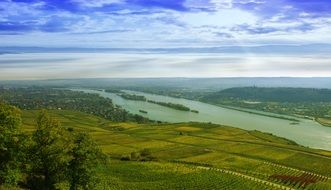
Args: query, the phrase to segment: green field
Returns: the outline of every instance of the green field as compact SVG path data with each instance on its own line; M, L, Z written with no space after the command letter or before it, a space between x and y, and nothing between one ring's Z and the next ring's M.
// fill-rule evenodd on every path
M61 122L64 127L71 127L75 130L88 131L101 147L104 152L110 155L111 161L109 167L100 169L100 173L106 178L105 182L114 189L283 189L287 188L326 189L331 188L331 152L311 149L299 146L288 140L256 131L247 131L235 128L211 124L197 123L161 124L116 123L84 113L61 110L54 110L49 113ZM149 149L155 161L120 161L124 157L128 157L133 152L138 152L144 149ZM39 111L23 111L23 117L24 129L29 132L34 129L34 121ZM101 183L99 189L103 189Z

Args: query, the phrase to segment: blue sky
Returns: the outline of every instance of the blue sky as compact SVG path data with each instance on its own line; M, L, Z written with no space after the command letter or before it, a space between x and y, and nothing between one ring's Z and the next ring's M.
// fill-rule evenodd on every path
M35 79L64 78L133 77L252 77L256 76L271 77L285 76L296 77L331 77L331 0L326 0L0 0L0 79ZM126 51L102 53L98 51L89 54L83 53L79 54L72 52L52 54L43 53L39 54L1 54L8 47L33 47L60 48L70 47L75 48L140 48L144 49L149 48L176 48L166 52L151 51L130 53ZM212 47L220 47L215 53L208 52L217 49ZM224 51L225 45L228 51Z
M325 0L0 0L0 36L1 46L30 46L53 47L120 47L124 48L131 47L143 48L178 47L205 47L231 45L289 44L331 43L331 0Z

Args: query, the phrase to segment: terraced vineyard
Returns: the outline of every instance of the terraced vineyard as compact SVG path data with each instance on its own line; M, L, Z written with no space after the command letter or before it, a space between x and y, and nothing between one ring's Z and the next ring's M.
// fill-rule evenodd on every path
M110 165L104 168L100 168L100 172L105 179L105 183L115 189L239 189L331 189L331 153L327 151L310 149L296 145L294 142L256 131L247 131L235 128L211 124L193 123L167 124L152 124L114 123L98 117L82 113L62 110L54 110L50 113L59 120L66 127L71 127L75 130L88 131L97 141L104 151L110 155L111 161ZM25 130L29 132L34 129L33 118L37 115L38 111L23 111L23 119ZM143 150L149 150L154 161L138 161L132 157ZM129 161L120 161L124 158ZM104 189L101 183L100 189Z

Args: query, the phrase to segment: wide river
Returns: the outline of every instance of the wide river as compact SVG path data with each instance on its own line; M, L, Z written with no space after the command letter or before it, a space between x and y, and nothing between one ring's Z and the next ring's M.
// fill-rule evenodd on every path
M296 125L291 125L291 121L243 112L225 108L191 100L151 94L131 91L126 91L132 94L143 95L149 100L182 104L192 109L200 111L197 113L180 111L155 104L141 101L126 100L116 94L93 90L77 89L76 90L92 93L96 93L108 98L112 99L115 104L119 105L131 113L138 114L154 120L177 123L178 122L187 122L191 121L202 122L209 122L236 127L248 130L257 130L269 133L292 140L302 145L314 148L329 150L331 150L331 128L322 126L316 122L306 119L295 118L301 121ZM148 111L147 115L138 111L143 110Z

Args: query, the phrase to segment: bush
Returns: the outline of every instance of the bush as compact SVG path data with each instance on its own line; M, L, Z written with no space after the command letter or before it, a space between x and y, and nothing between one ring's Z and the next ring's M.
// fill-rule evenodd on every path
M151 151L148 149L144 149L140 151L140 155L143 157L147 157L151 155Z
M120 160L125 161L131 161L131 156L129 155L122 155Z
M151 149L144 149L139 152L132 152L128 155L122 155L120 159L120 160L125 161L153 161L157 160L156 157L153 156L150 150Z
M131 155L131 160L137 161L141 159L139 158L141 158L140 153L136 152L132 152Z
M140 161L152 161L157 160L156 157L153 156L150 150L151 149L142 149L144 150L140 151L141 158Z

